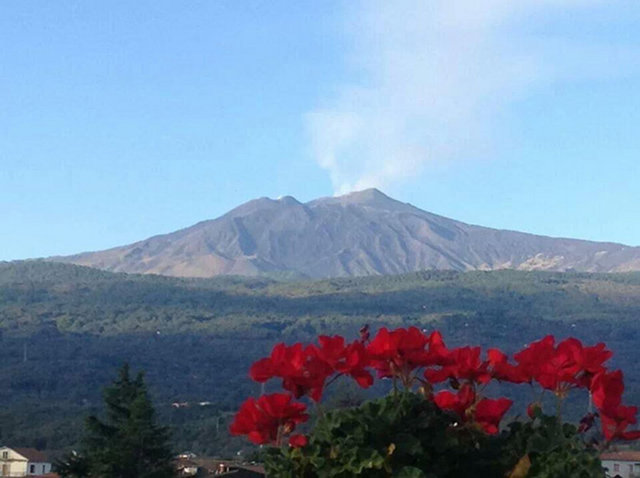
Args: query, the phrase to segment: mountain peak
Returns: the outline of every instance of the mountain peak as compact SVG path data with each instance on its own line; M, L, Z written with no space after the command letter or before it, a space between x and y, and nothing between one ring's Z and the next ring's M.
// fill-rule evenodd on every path
M264 197L250 201L216 219L205 221L185 229L110 250L54 259L59 261L101 268L113 271L199 277L210 277L224 274L239 275L283 274L294 277L325 277L392 274L429 269L480 270L508 269L604 272L640 270L640 249L614 244L551 238L509 231L503 231L465 224L442 216L435 215L389 197L377 189L371 188L335 197L325 197L303 204L289 196L272 199Z
M291 196L281 196L276 199L274 199L267 197L262 197L248 201L238 206L227 213L227 215L236 216L241 216L255 213L261 211L272 210L295 206L300 206L301 204L298 200Z
M405 204L392 198L375 188L369 188L363 190L351 192L343 195L337 196L320 198L309 203L309 205L326 204L334 204L349 205L366 206L387 209L394 209L405 206Z
M299 205L301 204L295 197L288 195L284 196L281 196L277 198L277 202L278 201L283 204L292 205Z
M369 203L390 202L399 202L386 195L376 188L370 188L362 190L352 192L338 197L346 201L357 203Z

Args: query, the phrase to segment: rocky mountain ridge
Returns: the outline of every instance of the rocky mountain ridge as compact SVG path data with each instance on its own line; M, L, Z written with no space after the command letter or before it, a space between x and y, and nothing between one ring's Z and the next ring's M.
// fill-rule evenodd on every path
M112 249L48 259L118 272L149 273L182 277L211 277L219 275L267 275L314 278L396 274L426 269L453 270L492 270L501 269L606 272L640 271L640 248L611 243L549 237L472 225L427 212L409 204L394 200L375 188L336 197L319 198L304 204L289 196L277 199L261 198L243 204L216 219L204 221L181 230Z

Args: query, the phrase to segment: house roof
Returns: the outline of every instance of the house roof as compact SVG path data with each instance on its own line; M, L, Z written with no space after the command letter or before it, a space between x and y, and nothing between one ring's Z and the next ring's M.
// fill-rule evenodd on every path
M606 452L601 455L601 460L619 461L623 461L636 462L640 463L640 451L628 450L624 450L622 451L618 451Z
M45 463L49 462L48 457L44 453L33 448L10 448L27 459L28 461L32 462L41 463Z
M254 472L265 474L265 471L264 466L260 465L242 465L237 468L243 469Z
M249 469L242 467L235 467L227 472L220 474L208 474L203 476L203 478L223 477L226 478L264 478L266 474L262 471Z
M181 468L188 467L197 467L200 465L199 464L192 460L186 459L182 459L182 458L175 461L177 467L183 467Z
M265 476L264 466L247 464L231 461L222 460L213 458L207 458L199 457L193 460L201 466L205 471L203 478L213 477L246 478L259 478ZM218 465L223 464L230 468L230 470L222 474L216 474Z

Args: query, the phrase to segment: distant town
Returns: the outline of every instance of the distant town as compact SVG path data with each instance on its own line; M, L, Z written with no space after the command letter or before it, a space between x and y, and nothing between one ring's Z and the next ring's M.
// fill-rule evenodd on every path
M263 467L254 463L247 463L232 461L227 461L201 457L189 452L185 452L176 456L174 462L177 477L218 477L243 478L258 478L266 476ZM0 449L0 478L60 478L60 475L52 470L53 456L41 451L31 448L26 448L3 446Z

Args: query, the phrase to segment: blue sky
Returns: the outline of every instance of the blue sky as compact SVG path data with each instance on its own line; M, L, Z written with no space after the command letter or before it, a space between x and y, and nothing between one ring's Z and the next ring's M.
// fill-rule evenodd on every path
M640 5L635 1L556 0L346 1L111 1L107 2L3 0L0 11L0 260L67 254L121 245L218 216L240 203L256 197L292 195L303 201L375 185L393 197L433 212L472 223L550 235L614 241L640 246L640 28Z

